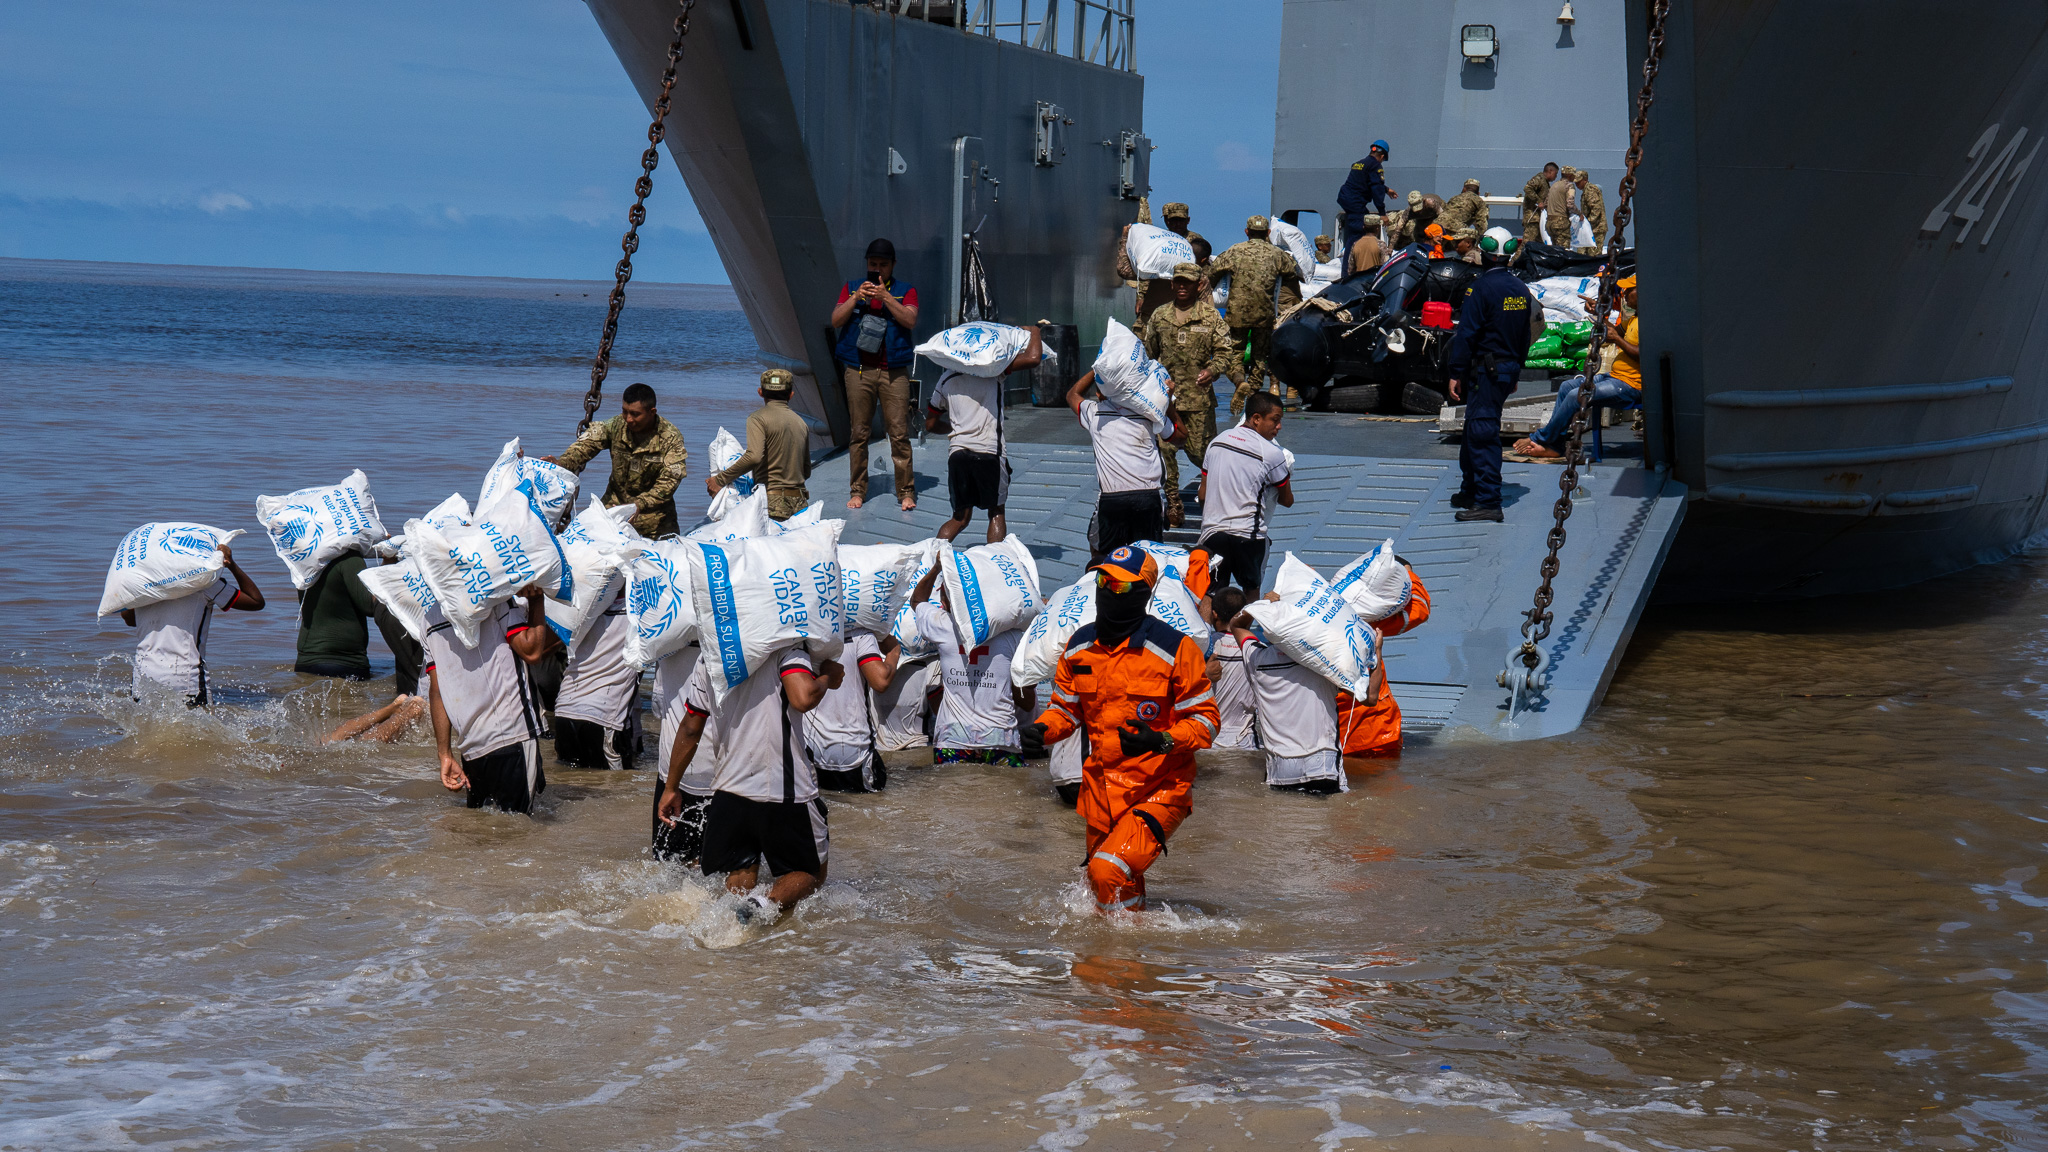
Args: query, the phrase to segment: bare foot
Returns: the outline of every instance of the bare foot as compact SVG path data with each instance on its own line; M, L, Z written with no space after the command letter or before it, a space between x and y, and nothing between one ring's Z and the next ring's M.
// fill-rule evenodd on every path
M863 505L863 498L858 495L852 495L847 502L848 509L860 509Z
M901 510L907 512L915 510L917 506L914 498L910 497L903 497L901 500Z
M1535 459L1553 459L1561 457L1562 453L1546 447L1530 438L1525 437L1519 440L1514 444L1512 449L1515 453Z

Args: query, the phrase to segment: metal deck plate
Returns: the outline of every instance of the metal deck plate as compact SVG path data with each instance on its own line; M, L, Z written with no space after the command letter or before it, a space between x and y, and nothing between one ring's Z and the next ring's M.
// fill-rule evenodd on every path
M1556 619L1545 648L1552 660L1551 686L1538 710L1507 723L1506 692L1495 684L1534 592L1562 469L1552 465L1507 465L1503 473L1507 523L1456 523L1447 500L1460 481L1452 461L1302 455L1296 461L1294 506L1275 515L1269 576L1289 550L1326 576L1389 537L1430 590L1433 611L1427 624L1386 644L1389 675L1410 736L1428 739L1533 739L1569 732L1596 706L1621 658L1684 511L1684 487L1637 466L1603 465L1582 473L1583 490L1568 525L1553 609ZM1088 558L1086 532L1097 494L1092 451L1083 447L1012 442L1008 526L1036 555L1045 594L1080 577ZM949 514L944 484L945 444L937 439L915 450L915 468L924 487L917 511L903 514L888 495L886 443L874 454L869 486L881 499L847 513L844 458L823 461L811 480L812 495L825 500L827 517L847 517L846 543L911 542L930 537ZM963 545L983 542L987 524L979 515L957 541Z

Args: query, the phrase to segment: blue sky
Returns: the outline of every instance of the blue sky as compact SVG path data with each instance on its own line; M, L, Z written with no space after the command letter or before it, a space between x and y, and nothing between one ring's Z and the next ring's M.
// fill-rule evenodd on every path
M0 256L536 277L608 278L646 130L646 114L581 0L355 0L342 4L241 0L7 0L0 13L0 203ZM1198 228L1217 238L1235 234L1225 223L1267 209L1278 47L1279 0L1140 0L1138 68L1147 76L1147 127L1155 139L1154 198L1190 201ZM726 277L673 167L663 158L635 271L645 279L721 283ZM1195 80L1189 61L1228 62Z

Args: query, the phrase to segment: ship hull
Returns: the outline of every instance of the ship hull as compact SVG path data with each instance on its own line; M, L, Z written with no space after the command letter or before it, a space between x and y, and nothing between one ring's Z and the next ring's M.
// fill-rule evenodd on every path
M845 281L862 278L864 250L876 236L892 239L898 254L897 277L919 288L920 339L945 327L958 278L954 220L976 232L1000 319L1028 323L1043 319L1079 325L1084 349L1096 345L1125 291L1113 271L1119 228L1136 217L1137 202L1122 193L1117 140L1142 130L1143 81L1136 73L839 0L738 0L696 5L666 140L744 308L766 364L791 368L798 374L797 408L813 418L814 448L846 442L846 410L826 316ZM669 0L590 0L590 8L646 104L653 106L677 7ZM1035 146L1040 102L1064 110L1065 151L1052 164L1040 163Z

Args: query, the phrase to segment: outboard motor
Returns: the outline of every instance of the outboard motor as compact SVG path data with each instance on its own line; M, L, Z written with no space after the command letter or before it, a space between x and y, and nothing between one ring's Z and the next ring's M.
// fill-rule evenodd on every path
M1430 260L1419 245L1410 245L1395 255L1381 267L1371 289L1382 298L1380 317L1382 328L1390 328L1412 320L1422 300L1416 298L1418 288L1430 274Z

